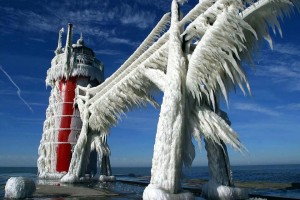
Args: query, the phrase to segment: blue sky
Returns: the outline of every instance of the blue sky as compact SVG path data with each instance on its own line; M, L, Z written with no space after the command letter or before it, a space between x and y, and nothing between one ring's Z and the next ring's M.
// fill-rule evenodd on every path
M74 43L82 32L86 45L95 50L97 58L105 63L105 77L111 75L130 55L151 30L165 12L169 11L170 1L162 0L126 0L122 1L112 0L93 0L89 1L79 0L70 1L46 0L37 1L15 0L0 0L0 64L13 81L21 90L21 97L28 103L29 107L19 98L16 87L1 70L0 73L0 166L36 166L37 153L50 92L50 87L46 88L45 83L46 72L54 55L57 44L58 32L62 27L66 28L69 22L74 23ZM230 158L233 165L268 164L300 164L300 70L300 14L294 14L282 24L283 38L274 35L274 48L273 52L264 42L261 50L255 57L256 68L245 66L252 89L252 96L244 96L239 90L230 92L229 107L223 106L224 111L228 112L233 127L239 134L242 142L249 151L242 155L230 149ZM149 107L145 109L136 109L124 116L118 126L112 128L109 142L112 152L111 158L112 166L151 166L152 153L154 142L159 111ZM200 152L196 146L197 155L193 165L207 165L206 153L204 149ZM183 8L185 13L199 1L191 0ZM162 94L155 95L160 99Z

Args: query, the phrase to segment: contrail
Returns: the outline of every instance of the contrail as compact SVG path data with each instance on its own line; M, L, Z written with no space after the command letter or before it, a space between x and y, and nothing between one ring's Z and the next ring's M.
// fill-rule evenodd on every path
M13 80L7 72L3 69L1 65L0 66L0 70L6 75L9 80L17 89L17 94L18 96L29 109L32 113L33 111L33 110L29 104L22 98L21 94L21 90L18 86Z

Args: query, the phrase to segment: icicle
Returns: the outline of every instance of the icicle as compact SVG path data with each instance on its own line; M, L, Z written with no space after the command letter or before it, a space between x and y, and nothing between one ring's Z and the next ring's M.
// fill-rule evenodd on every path
M215 142L215 143L220 144L220 141L224 141L225 143L229 144L235 149L239 151L241 151L245 149L245 148L240 142L238 139L237 135L227 123L219 116L208 108L202 107L201 108L197 106L195 110L193 112L198 114L196 114L191 116L195 129L194 136L198 143L201 142L198 140L202 138L201 137L202 133L205 137L205 138L209 138Z
M277 18L283 19L284 15L287 17L292 10L294 4L298 9L300 4L298 0L291 0L293 1L285 0L278 0L274 1L264 0L259 0L259 1L250 6L241 13L240 14L247 23L249 23L259 36L259 39L264 38L269 44L271 49L273 49L272 39L271 38L268 31L268 23L272 28L274 33L276 33L275 26L282 37L281 28ZM252 49L253 43L248 43L248 49Z
M200 92L205 94L206 98L211 100L208 102L214 107L214 101L212 97L217 93L221 92L228 103L227 93L232 84L237 83L243 91L241 80L248 86L248 83L244 72L237 61L240 59L240 55L246 47L242 42L244 37L243 30L248 30L254 34L253 30L238 16L235 15L237 9L231 6L230 9L226 10L219 14L214 23L212 27L208 27L202 38L197 45L190 59L186 83L188 91L194 96L196 96L195 94ZM227 75L232 81L232 83L228 82L227 81L225 86L223 79L226 79ZM223 32L230 32L232 33L231 37L224 35ZM200 85L201 81L205 86L205 90ZM200 87L194 87L197 83ZM218 75L222 73L222 78ZM208 11L203 14L208 14ZM235 27L241 27L238 29ZM219 87L216 87L218 83ZM209 90L209 93L205 92ZM220 10L216 11L219 13Z

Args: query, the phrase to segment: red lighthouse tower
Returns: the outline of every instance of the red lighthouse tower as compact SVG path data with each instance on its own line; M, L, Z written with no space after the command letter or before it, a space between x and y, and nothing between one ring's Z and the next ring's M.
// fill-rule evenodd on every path
M68 171L72 154L72 147L76 144L78 136L79 136L82 124L79 111L77 107L74 103L75 97L75 90L77 85L84 86L90 85L95 86L103 82L103 64L98 60L96 58L93 50L85 46L82 35L76 44L72 44L72 24L69 23L65 48L62 48L62 38L63 28L59 33L58 45L54 57L51 62L51 66L47 72L46 84L52 87L51 93L49 99L49 105L46 112L46 118L44 125L43 134L39 148L38 169L39 173L39 177L46 178L59 178ZM92 151L90 160L95 160L96 154ZM90 162L89 167L97 164Z
M71 126L72 118L77 117L75 114L74 110L75 110L74 106L75 90L77 83L77 78L75 77L71 77L69 78L60 80L59 85L59 90L61 94L62 98L62 112L61 121L58 134L58 141L59 143L57 149L57 157L56 168L57 172L64 172L68 171L69 166L71 157L71 144L69 140L69 136L70 136L72 130Z

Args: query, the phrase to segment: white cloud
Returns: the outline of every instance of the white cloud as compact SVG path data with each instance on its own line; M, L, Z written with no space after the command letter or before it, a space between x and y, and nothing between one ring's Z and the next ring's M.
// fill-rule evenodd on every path
M102 49L100 50L95 50L93 51L97 54L104 55L119 55L122 53L116 50L106 49Z
M155 6L155 7L164 11L168 11L170 10L171 2L172 1L160 0L134 0L137 2L143 5L151 6Z
M235 109L240 110L254 112L258 112L266 115L273 116L279 116L280 114L279 112L266 108L256 104L240 103L235 103L234 106Z
M291 63L289 63L282 61L278 61L276 62L272 62L268 64L268 63L257 66L257 71L256 75L260 76L264 76L279 79L296 79L300 78L300 69L299 62L295 62L291 61Z
M42 78L33 77L20 75L21 76L16 76L17 79L21 79L20 83L21 82L25 81L26 82L30 82L34 83L41 82L45 83L45 80Z
M270 69L270 72L278 76L284 76L288 78L299 78L300 76L300 74L295 71L292 70L294 69L290 69L283 66L277 66L279 67L274 67Z
M88 35L95 36L101 38L108 38L115 34L114 33L112 30L104 30L99 27L92 26L81 24L75 24L74 27L76 31L84 33L83 34L83 36Z
M279 53L284 54L296 56L300 56L300 49L299 47L292 44L287 43L283 44L277 43L274 46L274 51Z
M276 86L291 92L296 91L300 91L300 48L292 44L277 44L273 53L265 53L263 59L257 67L256 70L257 70L255 75L258 76L270 79L277 84Z
M5 22L3 20L3 24L0 24L0 26L3 26L8 31L11 29L15 30L26 31L31 32L32 31L36 32L51 31L51 32L56 31L55 25L56 21L51 20L45 16L43 16L34 12L30 10L22 10L14 8L8 7L0 7L0 11L4 13L6 13Z
M123 4L121 8L121 9L123 12L120 19L121 23L125 24L125 25L129 24L130 25L134 25L140 28L146 28L153 25L154 23L155 15L153 12L149 11L142 11L138 9L127 4Z
M39 38L27 38L30 40L41 43L46 43L47 41L45 39Z
M293 103L291 104L290 104L279 106L276 108L278 109L291 110L296 111L300 110L300 103Z
M116 44L124 44L136 46L136 42L128 41L120 38L125 37L120 34L120 32L113 29L123 26L133 26L144 29L145 28L152 27L156 18L156 14L148 9L137 6L137 2L131 3L114 3L109 1L99 4L98 0L88 4L80 2L70 4L69 2L49 2L46 7L43 1L38 1L28 6L30 9L22 9L18 7L9 7L9 4L0 6L0 11L5 16L3 20L0 21L0 28L4 30L0 34L6 34L17 30L31 33L52 32L57 32L61 27L65 27L70 22L74 24L75 32L81 32L85 35L95 36L100 41L104 39L105 41ZM46 39L41 38L31 37L30 40L42 42ZM38 7L42 10L35 10L34 7Z
M109 37L111 38L107 38L108 41L112 43L120 44L124 44L136 47L139 43L131 41L132 40L127 39L114 37Z
M147 18L143 18L143 17L137 14L133 14L135 15L128 17L129 16L125 16L121 18L121 22L126 25L129 24L133 24L140 28L147 28L148 26L148 21L143 19L150 19L148 18L152 19L151 18L149 15Z

